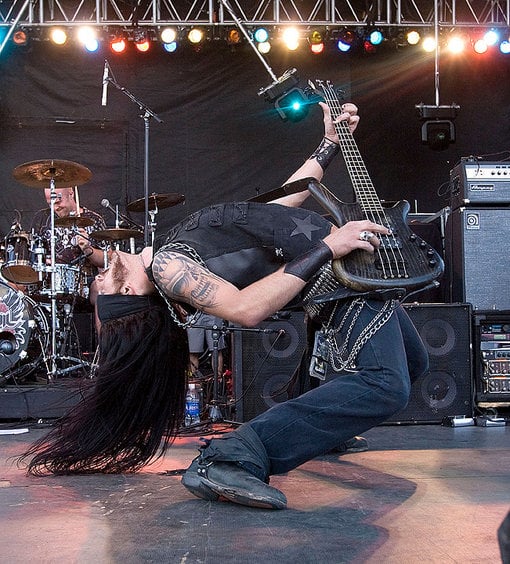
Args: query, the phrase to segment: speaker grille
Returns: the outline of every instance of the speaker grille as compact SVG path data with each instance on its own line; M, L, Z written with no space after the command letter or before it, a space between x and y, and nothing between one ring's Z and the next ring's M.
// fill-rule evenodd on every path
M387 422L410 423L432 423L441 422L444 417L456 415L472 416L472 380L471 341L471 308L469 304L421 304L404 306L420 335L429 355L429 371L414 382L412 386L410 400L408 406L390 418Z
M248 421L276 404L297 396L299 392L294 378L306 345L306 329L303 312L293 312L287 316L263 322L256 330L233 330L232 349L236 406L235 417L237 421Z

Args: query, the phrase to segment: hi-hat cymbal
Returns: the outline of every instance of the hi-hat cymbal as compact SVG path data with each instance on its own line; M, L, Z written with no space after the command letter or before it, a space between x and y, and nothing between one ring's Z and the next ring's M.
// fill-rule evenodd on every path
M90 237L99 240L112 240L112 241L129 239L131 238L142 237L143 233L139 230L122 228L109 228L109 229L94 231L90 233Z
M178 204L184 202L185 198L183 194L174 193L162 194L156 194L154 193L148 196L148 209L152 211L157 208L161 208L161 209L173 206ZM127 210L131 212L141 212L145 211L145 197L131 202L127 206Z
M91 226L94 224L94 220L90 218L86 217L78 216L64 216L66 217L55 218L55 226L62 227L77 227L82 228Z
M46 160L32 161L17 166L14 170L13 175L16 180L25 186L39 188L50 188L50 184L53 179L55 188L63 188L81 185L89 181L92 176L91 172L87 167L71 161L63 160L50 159Z

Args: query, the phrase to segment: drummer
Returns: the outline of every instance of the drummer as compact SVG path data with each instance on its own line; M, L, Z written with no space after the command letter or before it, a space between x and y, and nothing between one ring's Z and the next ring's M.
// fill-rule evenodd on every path
M101 215L77 203L75 196L75 187L55 188L55 233L56 237L55 248L56 264L76 264L82 256L86 263L99 268L104 266L104 254L97 241L93 240L90 235L93 231L105 229L106 224ZM50 207L37 211L34 216L31 230L34 236L40 236L44 241L49 256L51 235L51 224ZM50 189L45 189L44 192L47 203L50 204L51 193ZM79 218L85 218L82 222Z

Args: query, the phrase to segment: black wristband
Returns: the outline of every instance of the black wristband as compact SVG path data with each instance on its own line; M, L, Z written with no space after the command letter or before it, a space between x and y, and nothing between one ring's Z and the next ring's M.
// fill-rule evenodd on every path
M306 282L309 281L321 266L333 258L333 253L326 243L321 240L317 245L285 265L284 272L295 276Z
M317 162L321 167L324 171L326 169L340 150L340 146L336 143L324 137L318 147L310 157L310 159L315 158Z

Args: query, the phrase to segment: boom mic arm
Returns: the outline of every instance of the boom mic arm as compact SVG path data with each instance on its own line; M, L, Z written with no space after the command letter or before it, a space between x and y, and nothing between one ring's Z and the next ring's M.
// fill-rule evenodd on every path
M142 231L143 231L143 227L141 226L137 223L121 213L117 210L113 208L110 204L109 200L105 198L101 201L101 205L106 208L113 212L115 214L116 218L119 217L126 222L131 225Z

